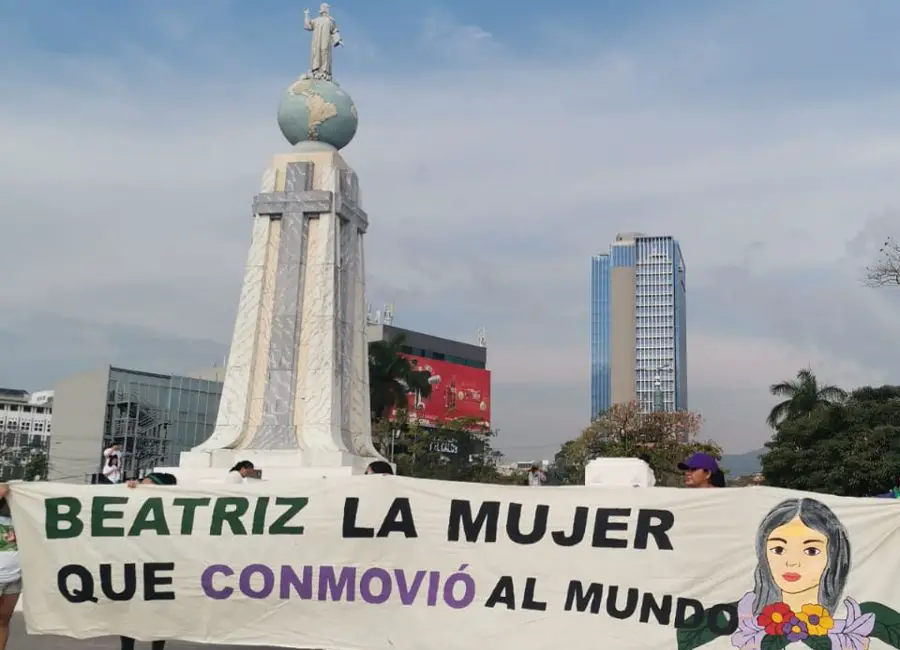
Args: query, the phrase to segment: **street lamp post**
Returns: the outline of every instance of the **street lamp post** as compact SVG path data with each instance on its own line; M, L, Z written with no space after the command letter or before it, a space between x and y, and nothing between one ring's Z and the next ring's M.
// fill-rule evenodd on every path
M670 364L666 363L656 369L656 374L654 378L653 408L653 412L661 412L666 411L663 389L662 388L662 379L660 372L665 371L669 371L672 369Z
M657 374L654 379L653 409L654 412L662 412L664 409L664 401L661 382L661 378L659 374Z
M391 464L395 463L394 462L395 454L395 440L399 437L400 433L400 429L394 429L390 431L391 437L390 460Z

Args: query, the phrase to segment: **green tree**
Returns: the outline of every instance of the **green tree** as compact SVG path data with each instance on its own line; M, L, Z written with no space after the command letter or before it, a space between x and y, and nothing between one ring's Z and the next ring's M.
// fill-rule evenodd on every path
M586 457L578 445L578 440L570 440L562 444L559 450L555 455L548 473L548 483L551 478L554 483L564 485L580 485L584 483L584 468Z
M698 414L685 411L643 413L636 401L628 404L615 405L592 422L576 439L564 443L555 457L551 472L565 484L580 485L584 483L584 468L590 460L603 457L630 457L646 459L655 473L657 485L666 486L682 485L683 479L676 465L692 453L702 451L721 458L721 450L715 443L697 441L701 420Z
M18 479L22 478L23 472L23 467L21 450L17 447L10 447L0 450L0 477L3 480Z
M402 350L405 339L404 335L398 335L390 341L375 341L369 344L368 352L369 358L370 404L372 421L388 420L395 409L406 410L408 406L408 393L419 393L423 398L431 394L430 373L419 369L414 361L402 355Z
M393 457L399 474L419 478L454 481L494 483L507 483L515 480L500 473L497 468L499 453L494 450L491 443L497 432L479 426L474 419L462 418L441 424L438 428L426 428L404 422L394 422L387 426L383 423L377 423L373 429L380 432L372 435L384 455L390 459L391 434L395 435L393 442Z
M42 448L30 449L26 457L24 468L23 477L25 481L38 481L47 479L49 471L49 458L46 450Z
M900 474L900 387L884 386L879 388L865 387L856 390L844 401L821 405L805 417L784 419L780 424L761 459L765 484L777 487L850 496L870 496L886 491L892 484L894 476Z
M774 406L767 418L767 422L770 427L775 429L786 420L809 414L821 406L828 406L846 399L847 395L845 391L835 386L819 384L816 377L810 369L801 369L794 380L780 382L770 386L771 395L786 398Z

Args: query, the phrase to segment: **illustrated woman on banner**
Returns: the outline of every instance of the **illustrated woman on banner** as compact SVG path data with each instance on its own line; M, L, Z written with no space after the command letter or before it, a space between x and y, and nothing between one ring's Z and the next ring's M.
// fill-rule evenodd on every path
M829 507L814 498L787 499L773 508L763 519L758 528L755 543L757 562L754 578L754 588L735 603L738 616L738 628L730 637L731 647L741 650L782 650L788 647L807 647L816 650L868 650L871 639L878 639L889 647L900 649L900 614L888 606L874 602L860 603L844 594L851 567L851 548L847 530ZM692 650L720 637L708 627L723 629L726 625L710 626L704 621L694 628L678 630L678 650Z

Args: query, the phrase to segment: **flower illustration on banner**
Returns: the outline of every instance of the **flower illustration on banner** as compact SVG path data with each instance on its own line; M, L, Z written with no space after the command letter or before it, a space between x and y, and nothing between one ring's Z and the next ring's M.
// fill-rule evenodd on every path
M790 620L783 624L781 632L786 637L789 642L795 642L803 640L809 636L806 624L794 615Z
M810 636L822 636L827 635L834 626L834 621L827 609L819 605L807 604L802 606L801 611L797 613L797 618L806 625Z
M764 628L767 634L780 634L783 627L786 622L790 621L794 614L786 604L779 602L767 606L757 618L758 624Z
M731 645L738 650L782 650L792 644L804 645L815 650L868 650L871 638L878 639L890 647L900 649L900 613L878 602L859 602L843 595L851 568L851 551L848 532L831 509L815 498L787 499L770 510L759 524L755 542L757 564L754 574L754 588L730 606L737 614L736 628L731 635ZM677 632L679 650L693 650L725 634L721 619L715 626L705 619Z
M785 603L777 603L766 607L760 615L753 618L754 593L748 593L737 603L739 627L732 637L732 645L743 650L761 650L766 637L784 637L785 643L778 647L784 647L787 643L811 640L807 643L810 647L840 650L865 650L869 644L869 638L875 629L876 613L863 613L859 604L850 597L842 602L847 612L847 619L835 621L827 610L820 605L808 604L801 607L801 611L795 614ZM827 640L827 645L815 645L815 636ZM884 618L890 620L892 610L879 606L884 611ZM784 622L777 625L775 617L784 618ZM894 612L895 620L900 624L900 617ZM894 647L898 646L888 642Z

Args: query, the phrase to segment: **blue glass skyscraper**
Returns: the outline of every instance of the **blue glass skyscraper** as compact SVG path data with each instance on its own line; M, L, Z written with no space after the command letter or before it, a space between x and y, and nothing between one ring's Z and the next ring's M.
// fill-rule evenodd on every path
M609 409L611 402L611 373L609 353L610 339L610 257L607 253L592 257L591 272L591 403L592 418L598 414Z
M686 269L679 242L670 236L648 236L641 234L619 234L607 253L592 257L591 278L591 413L594 418L614 404L636 400L644 411L663 410L684 410L688 409L686 329Z

